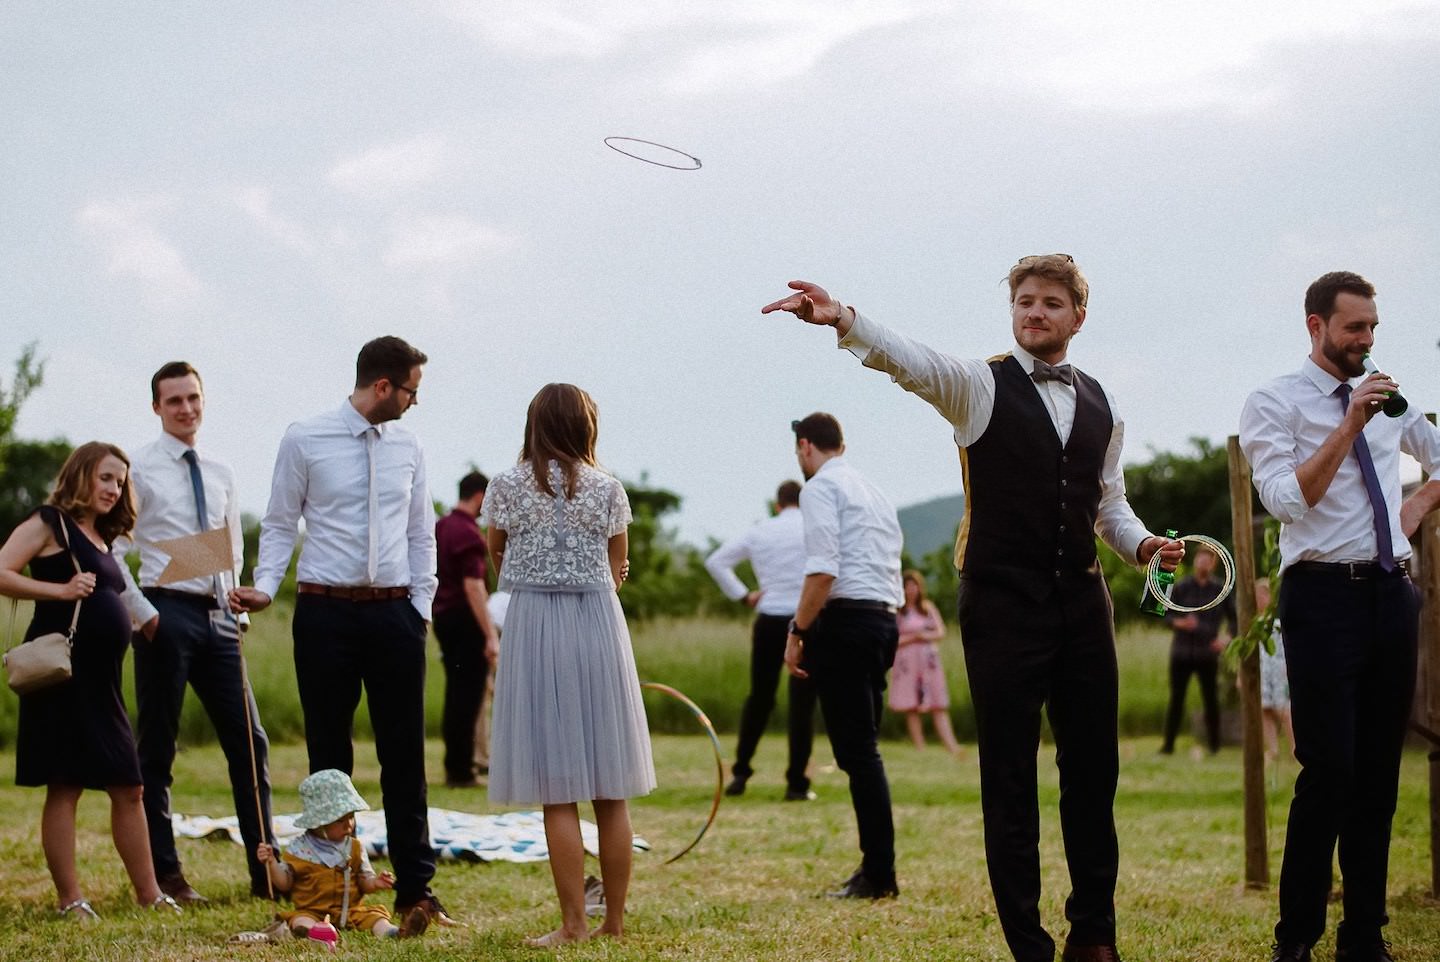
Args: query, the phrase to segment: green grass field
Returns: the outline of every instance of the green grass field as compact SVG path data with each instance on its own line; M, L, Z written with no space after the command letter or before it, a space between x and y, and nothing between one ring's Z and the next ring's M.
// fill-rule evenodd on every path
M636 856L628 938L622 943L591 944L563 949L564 958L617 960L675 958L706 960L958 959L1003 960L1006 956L985 880L975 760L891 742L883 748L894 791L901 898L876 904L833 903L816 895L846 877L858 861L846 788L823 745L816 755L816 802L783 803L783 740L765 739L749 794L723 804L716 825L696 850L671 867L661 863L699 829L714 784L708 741L696 736L659 736L654 747L661 789L633 805L635 828L655 845L655 853ZM1228 749L1215 758L1158 757L1150 739L1124 741L1117 818L1123 845L1118 907L1123 957L1151 962L1244 962L1265 957L1275 909L1275 893L1243 890L1239 751ZM180 919L159 919L133 905L118 858L110 844L104 795L88 792L81 805L81 875L104 923L89 929L58 920L37 836L41 792L4 786L0 793L0 952L4 959L168 962L193 959L298 958L316 951L308 945L226 946L226 936L267 922L266 906L247 897L240 849L230 843L180 840L181 854L191 880L215 902ZM552 928L558 918L547 866L442 864L434 889L468 928L435 931L408 945L347 935L341 957L399 959L534 959L521 940ZM1440 959L1440 904L1430 898L1424 756L1413 752L1406 758L1392 854L1389 934L1401 960ZM218 749L207 746L183 751L176 769L175 807L188 813L227 814L230 802ZM1058 793L1048 748L1041 758L1046 923L1063 934L1064 871L1055 808ZM277 811L298 811L297 783L306 772L302 747L281 746L273 760ZM1272 870L1277 870L1292 762L1271 779L1270 831ZM432 805L489 812L483 791L433 788ZM357 785L373 805L380 802L372 746L358 749ZM438 773L440 745L431 741L427 769ZM1331 958L1328 937L1315 958ZM0 768L9 771L14 759L5 753Z

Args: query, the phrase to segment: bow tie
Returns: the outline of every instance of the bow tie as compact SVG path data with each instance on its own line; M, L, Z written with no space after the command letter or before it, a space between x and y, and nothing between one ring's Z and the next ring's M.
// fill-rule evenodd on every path
M1037 383L1049 380L1061 381L1067 385L1073 385L1073 370L1070 364L1051 365L1037 359L1034 363L1034 368L1031 374L1032 380Z

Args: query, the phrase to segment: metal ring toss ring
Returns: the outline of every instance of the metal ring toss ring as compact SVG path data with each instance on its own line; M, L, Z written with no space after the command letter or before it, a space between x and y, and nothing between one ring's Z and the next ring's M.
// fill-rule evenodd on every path
M657 166L680 170L699 170L702 165L699 158L678 149L651 141L631 137L612 136L604 138L605 145L616 151L634 159ZM671 155L675 155L673 159L683 158L690 163L671 163L645 156L630 145L644 145L664 151ZM621 143L626 146L616 146Z
M1214 598L1198 606L1185 606L1172 601L1160 587L1157 580L1161 563L1161 553L1157 550L1151 559L1147 568L1146 580L1150 591L1166 609L1181 613L1192 613L1208 610L1217 606L1231 593L1235 584L1235 564L1233 558L1225 547L1219 541L1203 535L1191 534L1174 539L1184 542L1191 542L1204 546L1216 554L1224 569L1224 580L1220 591Z
M640 687L671 696L679 701L692 711L710 740L714 753L716 768L716 784L714 796L707 819L694 839L680 851L666 859L664 864L672 864L696 847L714 822L723 797L724 777L724 767L721 745L714 727L703 710L691 699L673 687L655 682L644 682Z

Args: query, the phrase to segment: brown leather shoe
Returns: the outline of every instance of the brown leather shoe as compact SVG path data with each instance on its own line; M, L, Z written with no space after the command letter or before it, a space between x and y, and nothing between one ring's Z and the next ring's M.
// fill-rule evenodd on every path
M180 872L177 872L157 879L157 884L161 891L183 906L193 906L207 903L209 900L194 889Z
M411 938L421 936L427 930L430 919L429 914L425 908L418 904L410 907L401 917L398 907L396 913L400 920L397 938Z
M413 904L396 903L393 916L397 920L401 930L400 934L407 937L419 935L431 924L442 926L463 926L464 923L458 921L449 916L437 897L430 893Z
M1117 949L1112 945L1086 946L1075 945L1067 941L1061 957L1061 962L1121 962Z

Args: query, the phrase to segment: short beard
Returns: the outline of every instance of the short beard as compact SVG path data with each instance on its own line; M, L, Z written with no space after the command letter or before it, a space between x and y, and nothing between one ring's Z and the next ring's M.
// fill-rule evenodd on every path
M1348 378L1358 377L1366 373L1362 362L1351 360L1350 355L1336 347L1333 342L1329 340L1327 335L1322 341L1321 347L1323 355L1327 358Z

